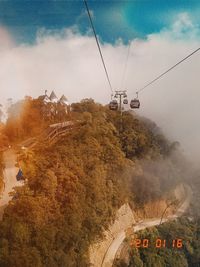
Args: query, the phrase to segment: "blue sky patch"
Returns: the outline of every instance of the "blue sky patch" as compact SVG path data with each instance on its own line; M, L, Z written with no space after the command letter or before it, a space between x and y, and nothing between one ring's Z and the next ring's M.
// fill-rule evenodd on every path
M180 13L187 12L197 26L199 23L200 1L170 0L150 0L116 1L88 1L89 8L92 12L95 26L97 32L102 41L106 42L115 43L117 39L122 39L125 44L131 39L138 37L143 38L149 34L159 32L162 28L166 28L174 22ZM90 26L83 1L63 1L57 0L53 1L41 0L39 1L35 0L29 1L10 0L6 1L0 1L0 26L6 27L14 37L18 43L34 43L36 38L37 33L40 28L44 28L48 30L61 30L67 27L77 26L82 34L86 34Z

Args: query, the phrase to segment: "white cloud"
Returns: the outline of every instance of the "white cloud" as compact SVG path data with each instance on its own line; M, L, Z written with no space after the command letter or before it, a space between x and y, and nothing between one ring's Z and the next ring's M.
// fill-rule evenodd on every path
M0 29L0 39L3 44L4 50L0 49L0 93L3 103L8 96L18 100L27 94L36 97L41 94L47 89L49 93L53 88L59 96L64 93L72 103L86 97L91 97L100 102L107 103L110 99L110 91L93 36L82 36L76 29L66 30L59 33L48 33L44 30L38 34L37 44L30 46L23 45L19 46L14 45L12 39L4 29ZM198 147L200 140L200 127L199 119L200 107L199 103L200 95L199 83L200 53L197 53L186 62L182 64L140 94L141 108L139 113L151 118L159 124L169 136L181 141L185 150L194 156L198 161L200 154ZM179 15L178 19L170 29L164 29L159 33L149 35L146 40L134 39L132 43L126 78L126 87L128 91L129 98L136 96L134 92L198 47L200 37L198 27L193 24L188 15L184 13ZM122 74L128 47L117 41L115 45L107 44L102 45L102 50L114 89L125 89L120 87Z
M11 36L4 27L0 27L0 52L4 51L5 50L10 49L14 46L14 42Z
M194 39L198 38L199 39L200 30L199 29L199 25L193 22L192 18L191 17L187 12L184 12L179 14L176 17L176 19L170 28L170 32L169 29L164 29L161 33L167 35L165 36L171 39L183 40Z

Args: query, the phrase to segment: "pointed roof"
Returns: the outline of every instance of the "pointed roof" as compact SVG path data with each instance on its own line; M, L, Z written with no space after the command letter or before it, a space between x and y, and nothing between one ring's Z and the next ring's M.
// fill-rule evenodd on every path
M52 91L49 98L51 101L52 102L57 102L58 99L57 96L56 96L54 91Z
M66 95L62 95L62 98L61 96L60 101L68 101L68 99L64 96Z
M38 99L46 103L50 101L49 97L46 95L42 95L38 97Z
M62 95L62 96L59 101L61 102L59 103L66 104L67 106L68 102L68 99L64 96L66 95Z

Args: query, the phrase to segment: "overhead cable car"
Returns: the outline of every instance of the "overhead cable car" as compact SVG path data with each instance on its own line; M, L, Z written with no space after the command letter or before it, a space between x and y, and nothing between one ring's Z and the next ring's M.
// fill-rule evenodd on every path
M130 101L130 106L132 109L136 109L140 108L140 102L138 98L138 92L136 92L137 98L134 98L134 99Z
M136 98L130 101L130 106L133 110L134 109L140 108L140 102L138 98Z
M118 110L118 104L117 100L112 100L109 104L109 109L112 110Z
M128 99L124 99L123 102L123 104L128 104Z

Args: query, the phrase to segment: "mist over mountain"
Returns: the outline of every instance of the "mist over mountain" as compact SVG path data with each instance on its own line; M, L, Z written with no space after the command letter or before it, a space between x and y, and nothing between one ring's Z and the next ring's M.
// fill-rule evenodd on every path
M0 70L1 103L6 105L6 98L12 98L18 100L26 95L36 96L44 93L45 89L51 92L52 88L59 94L64 93L69 99L71 103L90 96L102 104L108 103L110 99L110 92L94 39L90 34L84 35L75 27L55 31L45 30L38 30L36 42L31 45L23 43L18 44L6 28L2 26L0 32L2 46L0 52L1 59ZM176 15L176 19L172 24L156 33L149 34L144 40L138 38L130 40L131 46L123 88L121 88L125 60L127 55L128 45L123 44L123 40L118 40L113 44L105 42L101 44L102 50L112 83L114 89L127 89L129 100L135 96L135 92L151 80L198 47L199 39L199 29L187 12ZM185 153L194 161L199 162L199 151L196 145L199 141L200 132L198 120L199 104L198 100L199 92L198 84L199 52L164 77L145 90L139 95L141 102L140 114L150 118L160 125L169 138L178 139L181 143Z

